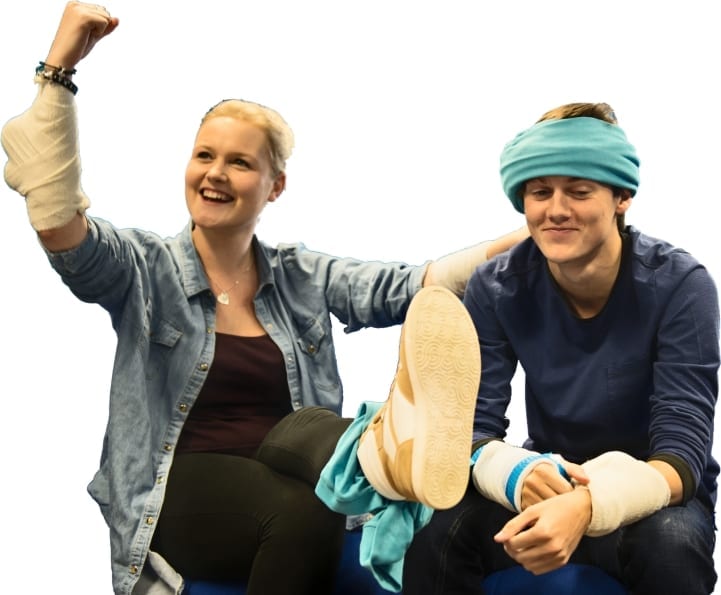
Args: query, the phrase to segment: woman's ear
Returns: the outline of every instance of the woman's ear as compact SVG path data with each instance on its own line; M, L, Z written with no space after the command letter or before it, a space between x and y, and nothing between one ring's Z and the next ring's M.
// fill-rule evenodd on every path
M272 188L268 198L268 202L274 202L280 195L284 191L286 184L286 176L285 172L280 172L275 178L273 182Z

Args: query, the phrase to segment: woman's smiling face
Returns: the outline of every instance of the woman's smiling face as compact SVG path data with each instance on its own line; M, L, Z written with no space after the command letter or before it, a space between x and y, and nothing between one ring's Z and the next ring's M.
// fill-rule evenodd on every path
M253 229L266 204L275 200L283 190L285 178L283 173L273 176L266 134L261 128L243 120L226 116L218 116L205 121L198 130L192 155L186 168L185 179L186 204L195 225L204 228L229 228Z

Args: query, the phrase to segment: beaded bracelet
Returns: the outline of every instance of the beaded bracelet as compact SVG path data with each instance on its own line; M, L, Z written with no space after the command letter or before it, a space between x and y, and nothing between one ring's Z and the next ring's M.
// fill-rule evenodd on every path
M46 64L47 63L41 61L35 71L36 75L40 76L53 83L58 84L64 87L76 96L78 89L77 85L70 80L69 76L76 73L76 69L67 69Z
M77 73L77 69L67 69L61 66L56 66L50 65L40 60L39 65L36 69L36 73L40 73L46 69L50 69L57 72L61 76L67 77L73 75Z

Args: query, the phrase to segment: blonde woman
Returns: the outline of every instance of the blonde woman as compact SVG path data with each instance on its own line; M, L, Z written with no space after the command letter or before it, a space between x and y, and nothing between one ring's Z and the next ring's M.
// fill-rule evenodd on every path
M110 413L100 467L89 488L110 529L113 585L115 593L180 593L184 575L202 579L248 581L248 593L276 595L331 592L346 518L329 510L313 493L319 474L351 420L339 418L343 397L333 344L331 314L352 331L413 321L404 338L397 404L406 401L403 436L415 438L409 499L439 508L459 500L466 482L473 403L479 372L477 342L465 310L449 289L460 295L474 266L528 234L522 230L417 267L399 263L366 262L310 251L301 244L268 246L254 234L260 213L284 193L285 165L294 144L292 131L276 111L249 101L229 100L217 104L202 118L185 173L185 199L191 222L176 237L164 239L140 229L121 230L86 213L90 203L81 186L74 97L77 87L76 65L104 38L115 31L120 22L102 6L69 2L46 59L35 71L39 94L30 109L4 126L2 140L9 159L4 173L8 184L25 197L30 219L56 272L81 300L99 304L110 313L118 340L110 393ZM425 371L442 368L456 357L461 361L445 380ZM365 461L367 469L386 478L389 461ZM446 392L437 394L422 387L441 379ZM462 413L456 417L437 414L447 404ZM455 474L456 481L439 484L436 473ZM430 362L421 362L421 352L431 355Z

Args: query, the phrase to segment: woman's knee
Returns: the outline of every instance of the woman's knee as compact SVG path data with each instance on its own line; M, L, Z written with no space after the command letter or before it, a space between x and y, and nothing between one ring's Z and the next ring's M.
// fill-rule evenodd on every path
M323 468L333 453L340 437L350 424L352 420L340 417L330 410L319 407L308 407L289 414L271 429L261 444L254 458L278 472L301 480L314 487Z

